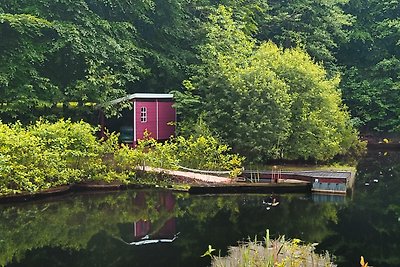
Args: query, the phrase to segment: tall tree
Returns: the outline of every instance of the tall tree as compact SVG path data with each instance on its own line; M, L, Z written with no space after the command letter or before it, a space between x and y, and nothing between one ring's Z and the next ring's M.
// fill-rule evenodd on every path
M273 72L268 70L263 62L256 58L252 59L256 45L254 40L245 34L246 24L232 20L232 11L220 5L216 13L210 16L210 22L206 25L207 33L207 42L202 48L201 52L204 65L200 69L200 76L196 84L204 98L204 110L208 121L212 127L217 129L221 136L228 141L237 150L252 158L279 157L281 145L287 137L289 127L288 120L290 101L285 84L278 80Z
M89 1L33 1L25 0L23 1L3 1L0 5L3 12L0 16L0 55L2 63L0 91L2 102L8 106L3 112L12 112L21 114L21 110L28 109L39 102L50 105L58 101L83 101L102 102L123 94L126 85L137 81L146 71L142 63L143 54L138 48L135 41L137 33L133 25L124 21L113 19L98 6ZM145 4L138 1L137 6Z
M337 71L336 64L336 54L339 45L347 40L348 33L347 28L352 22L352 16L343 11L343 5L349 0L294 0L288 1L272 0L268 2L270 6L269 14L271 19L266 23L260 25L260 30L257 38L263 40L269 39L286 48L295 47L301 44L311 56L314 59L318 62L323 62L324 66L329 70L335 72Z
M338 59L346 68L343 83L343 96L351 111L354 118L365 131L395 131L400 132L400 109L398 104L400 100L400 24L399 10L400 6L399 1L351 0L346 9L357 18L351 30L350 41L341 47Z
M252 159L261 161L272 158L328 160L338 154L346 153L351 146L357 143L357 136L350 123L349 117L341 102L338 86L339 78L328 79L323 67L314 63L310 56L300 48L282 50L271 42L257 45L254 39L244 32L245 25L232 19L232 10L220 6L206 25L207 35L206 43L201 48L202 63L192 81L195 89L191 88L191 93L200 96L197 114L203 112L206 120L220 135L238 151Z
M32 15L18 14L0 14L0 62L0 92L1 106L0 113L6 113L10 116L15 116L20 113L29 113L29 109L33 106L38 105L47 105L56 99L60 99L60 92L56 85L54 85L50 79L41 73L41 67L51 52L51 46L52 38L57 35L54 24L47 20L36 17Z
M291 110L291 134L284 147L286 149L285 158L294 159L306 159L327 160L332 158L336 155L345 154L352 148L358 147L358 140L357 133L354 129L346 108L342 103L339 87L340 76L329 78L325 69L320 65L315 63L309 55L303 50L299 48L282 50L276 59L269 62L277 76L287 84L292 101Z

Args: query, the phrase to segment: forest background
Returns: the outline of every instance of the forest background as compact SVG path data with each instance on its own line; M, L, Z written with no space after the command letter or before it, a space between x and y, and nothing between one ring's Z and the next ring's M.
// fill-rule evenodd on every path
M138 92L174 92L177 98L183 135L188 125L196 125L198 118L238 152L249 157L262 160L274 158L326 160L358 149L357 129L364 133L400 132L400 1L354 0L295 0L291 1L237 0L117 0L5 0L0 3L0 117L3 122L33 121L60 103L76 102L79 107L89 103L103 103L126 94Z

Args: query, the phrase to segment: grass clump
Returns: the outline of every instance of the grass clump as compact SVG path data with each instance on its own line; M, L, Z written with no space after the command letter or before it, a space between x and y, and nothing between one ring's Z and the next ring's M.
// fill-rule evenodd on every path
M264 241L251 241L239 244L238 246L230 247L228 252L228 256L224 257L216 256L212 256L212 267L296 267L331 267L336 266L332 261L331 256L327 253L320 255L315 253L315 244L303 244L299 239L285 240L284 237L274 240L270 240L267 231L267 236Z

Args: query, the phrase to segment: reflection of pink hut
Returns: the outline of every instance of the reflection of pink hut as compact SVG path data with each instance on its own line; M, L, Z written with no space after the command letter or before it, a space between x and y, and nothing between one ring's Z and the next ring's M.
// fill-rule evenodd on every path
M135 144L138 140L142 139L145 131L149 132L152 138L159 140L166 140L173 136L175 132L176 112L173 106L174 103L172 94L137 93L135 93L109 102L104 106L115 105L128 101L132 102L132 109L126 109L122 111L122 115L120 118L112 119L105 119L103 114L101 114L101 122L102 136L104 136L104 129L105 127L112 131L120 132L120 141L124 143L131 143Z
M160 216L157 220L152 222L147 220L140 220L133 223L133 241L129 242L121 240L126 244L139 246L143 245L159 243L171 243L177 238L179 233L176 233L176 221L174 216L172 218L175 205L175 199L174 195L170 192L160 194L158 205L158 211ZM140 191L134 200L134 204L140 207L146 207L146 194ZM161 215L165 212L165 216Z
M175 217L167 219L169 220L163 221L162 227L158 229L153 229L154 225L150 221L140 220L134 223L133 231L135 239L139 238L143 238L144 236L149 235L152 231L156 230L156 232L152 233L153 237L160 237L164 238L174 236L176 233L176 228ZM161 194L160 193L158 204L157 202L158 207L158 211L161 212L164 210L168 213L172 213L175 207L175 196L170 192L166 192ZM144 192L139 192L134 200L135 205L142 207L146 207L146 196Z

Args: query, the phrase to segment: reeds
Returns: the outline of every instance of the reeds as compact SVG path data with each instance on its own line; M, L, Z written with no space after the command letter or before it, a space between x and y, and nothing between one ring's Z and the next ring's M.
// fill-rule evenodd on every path
M299 239L285 240L284 237L274 240L269 240L269 233L268 230L263 242L255 240L242 243L237 246L229 248L228 255L227 257L212 256L211 266L214 267L294 267L330 267L337 266L331 261L331 256L327 253L320 255L315 253L315 244L303 244Z

